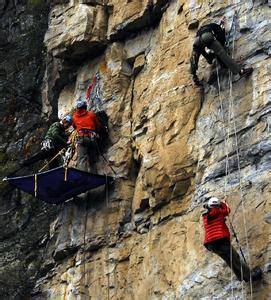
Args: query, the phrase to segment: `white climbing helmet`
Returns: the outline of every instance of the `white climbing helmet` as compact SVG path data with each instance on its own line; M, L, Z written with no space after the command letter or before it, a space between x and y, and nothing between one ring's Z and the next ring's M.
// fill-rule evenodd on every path
M218 207L220 206L220 201L219 199L215 197L212 197L209 199L207 204L209 208Z

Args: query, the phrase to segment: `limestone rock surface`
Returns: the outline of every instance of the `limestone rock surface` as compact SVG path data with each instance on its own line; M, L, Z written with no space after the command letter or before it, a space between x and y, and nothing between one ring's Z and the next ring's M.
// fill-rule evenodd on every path
M51 8L49 25L45 38L47 49L47 66L43 79L43 113L64 115L72 110L78 98L84 98L86 90L96 77L94 109L106 111L109 117L109 137L103 149L103 157L96 156L96 173L116 176L114 185L88 192L84 199L78 198L63 204L52 218L41 248L43 261L35 278L35 286L31 293L31 299L129 299L164 299L251 299L270 299L270 226L271 126L270 9L268 1L158 1L83 0L85 1L56 1ZM238 236L240 244L251 267L258 265L264 270L264 280L250 289L249 285L238 282L225 263L202 245L204 236L200 210L204 200L213 195L226 200L232 209L230 220ZM204 82L202 87L195 86L190 75L190 55L197 27L207 22L218 20L225 15L230 51L236 61L254 68L252 75L246 79L231 75L223 68L208 65L201 58L198 75ZM239 247L233 237L233 247Z
M99 50L103 48L106 40L107 18L105 7L100 5L92 6L85 4L74 5L70 3L67 4L63 4L55 5L50 13L50 17L49 28L45 36L44 41L46 45L48 53L51 53L53 56L61 58L78 59L82 59L82 56L86 56L95 55Z

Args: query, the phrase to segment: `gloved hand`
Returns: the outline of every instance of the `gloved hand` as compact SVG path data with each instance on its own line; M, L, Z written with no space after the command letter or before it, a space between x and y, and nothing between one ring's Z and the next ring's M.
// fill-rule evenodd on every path
M47 139L43 141L42 140L41 146L42 146L41 150L45 150L48 151L54 148L53 143L51 139Z

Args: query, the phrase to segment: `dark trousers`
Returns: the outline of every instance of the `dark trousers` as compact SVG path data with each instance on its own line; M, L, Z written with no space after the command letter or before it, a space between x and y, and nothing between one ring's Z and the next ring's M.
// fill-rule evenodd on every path
M230 267L232 267L232 269L239 281L245 280L244 281L248 282L250 279L250 269L247 264L243 261L237 252L232 246L229 240L227 239L221 239L214 241L207 244L205 246L208 250L216 254L222 258L227 264ZM243 277L242 275L243 272Z
M229 56L224 48L220 43L221 42L217 41L211 32L206 32L201 35L201 36L197 38L195 42L201 47L206 47L214 51L215 54L221 62L233 72L233 74L237 74L241 71L241 67Z
M97 143L95 137L82 136L78 136L76 144L77 144L77 168L81 170L90 172L91 170L95 172L94 165L94 157L96 156L97 150Z
M61 150L57 149L53 149L49 150L41 150L37 153L28 159L23 161L23 166L28 166L33 164L41 160L43 160L48 159L49 161ZM53 160L53 161L49 163L49 169L51 169L55 168L59 166L59 157L58 157Z

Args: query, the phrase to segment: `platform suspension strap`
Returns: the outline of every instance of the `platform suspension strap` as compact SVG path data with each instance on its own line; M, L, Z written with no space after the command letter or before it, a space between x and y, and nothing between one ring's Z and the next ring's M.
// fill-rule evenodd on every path
M43 171L47 166L59 156L64 154L65 152L65 148L62 148L54 157L41 168L38 172L39 173Z
M36 173L34 176L34 196L37 197L38 182L38 176Z
M75 129L71 134L69 140L70 138L70 144L68 148L65 152L63 167L64 167L64 181L67 181L68 175L68 170L69 164L74 155L76 146L76 139L77 133Z
M64 166L68 167L70 162L74 155L76 147L76 141L77 133L75 129L71 134L69 138L70 142L70 144L68 148L65 153L64 160Z

